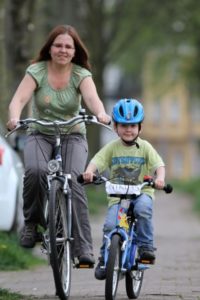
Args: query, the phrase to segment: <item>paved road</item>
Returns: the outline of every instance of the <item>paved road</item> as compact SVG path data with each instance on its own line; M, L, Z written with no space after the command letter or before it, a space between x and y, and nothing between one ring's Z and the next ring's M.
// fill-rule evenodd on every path
M146 271L140 297L140 300L200 300L200 220L192 213L191 202L187 197L176 193L169 195L165 195L161 192L157 192L157 199L155 205L155 213L154 217L155 229L155 236L157 249L157 257L156 264L150 269ZM27 300L30 299L29 295L33 295L34 299L47 300L47 299L58 300L54 295L54 285L51 270L49 266L42 266L31 271L9 272L0 272L0 287L9 289L27 296ZM73 270L73 276L70 300L79 300L83 299L94 300L100 300L104 299L104 282L95 280L93 274L94 270ZM102 218L96 218L92 223L95 252L96 257L98 257L98 251L101 241L101 228ZM122 300L127 299L124 285L124 281L120 281L117 299Z

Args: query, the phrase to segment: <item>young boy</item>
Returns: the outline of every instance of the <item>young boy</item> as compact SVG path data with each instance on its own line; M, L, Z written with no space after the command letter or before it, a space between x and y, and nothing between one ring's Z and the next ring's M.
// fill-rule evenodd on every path
M144 112L142 104L138 101L134 99L120 99L113 108L112 116L114 124L114 128L119 137L103 147L92 159L83 175L85 182L91 182L96 171L101 173L107 169L110 170L111 183L122 184L128 184L132 185L142 183L144 175L155 175L155 185L156 189L163 189L165 182L165 168L163 160L149 142L140 138L139 136L144 118ZM153 234L152 215L154 192L153 188L145 187L141 195L134 199L134 212L137 218L137 242L139 249L139 255L141 259L147 259L151 261L155 260L153 240ZM109 205L103 230L105 236L115 227L115 223L118 206L119 198L108 197ZM103 262L105 241L103 237L103 244L100 250L99 262L95 270L95 278L101 280L105 279L105 270L100 267L105 264Z

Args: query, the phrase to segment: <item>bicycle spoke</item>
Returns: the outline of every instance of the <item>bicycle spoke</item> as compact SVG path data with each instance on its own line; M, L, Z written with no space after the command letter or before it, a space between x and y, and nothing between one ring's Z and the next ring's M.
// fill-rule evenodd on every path
M71 278L71 248L67 232L67 221L66 204L66 200L61 188L61 183L55 179L52 183L49 200L49 219L50 227L49 225L50 241L51 247L50 260L53 271L55 284L57 293L60 298L64 300L68 299L70 290Z

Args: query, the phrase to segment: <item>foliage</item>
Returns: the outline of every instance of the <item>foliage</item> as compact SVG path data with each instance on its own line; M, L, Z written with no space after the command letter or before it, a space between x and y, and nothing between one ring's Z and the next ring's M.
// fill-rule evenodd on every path
M45 261L41 259L36 257L32 254L31 250L27 250L23 249L19 246L18 245L18 239L16 235L12 233L13 234L9 234L2 232L0 232L0 270L12 270L27 269L38 264L40 264L44 262Z
M8 15L8 19L11 25L17 22L16 34L23 36L20 41L31 39L31 47L27 47L25 52L24 43L15 42L15 32L10 32L13 36L8 38L13 44L17 51L13 53L18 56L19 63L23 64L24 55L33 50L36 46L33 40L37 42L39 36L44 35L54 26L58 23L58 18L60 23L69 23L78 28L91 53L91 57L95 75L101 94L101 89L102 73L106 64L113 62L113 58L117 62L121 56L126 68L134 70L137 63L142 64L140 59L149 48L156 43L158 45L164 44L174 36L173 26L172 22L181 16L183 11L187 9L186 5L180 5L178 1L169 1L162 3L157 0L153 0L147 4L145 0L107 1L76 0L72 1L52 0L50 4L46 1L34 1L34 8L33 1L23 1L21 5L16 3L16 0L9 0L10 7L18 12L14 19L9 14L8 5L6 10ZM176 35L172 41L178 41ZM41 19L42 14L42 23L37 21ZM13 56L9 55L10 61ZM74 9L77 7L81 8L78 10ZM23 16L23 19L18 17ZM28 25L25 28L24 24ZM29 59L31 58L29 53Z
M182 51L192 51L193 59L189 58L187 68L181 66L179 72L185 73L192 86L192 92L199 85L200 71L200 37L199 33L200 25L200 1L194 0L181 0L167 1L153 0L149 1L143 0L100 0L53 0L49 1L39 0L32 1L2 0L0 5L1 13L0 32L2 37L0 41L0 67L2 76L1 85L1 117L5 122L7 115L5 111L15 88L22 78L26 66L42 45L47 33L53 27L58 24L71 24L77 28L90 53L93 75L98 92L102 100L106 102L106 97L113 98L124 96L128 97L133 95L141 98L144 66L146 55L156 48L160 52L160 56L155 67L155 81L158 86L157 80L169 61L173 62L179 61ZM111 65L115 65L123 71L122 79L119 84L115 84L115 88L110 95L105 95L104 83L106 70ZM98 127L95 133L88 131L89 140L92 140L91 151L93 155L100 146L100 135ZM109 81L113 82L111 77Z
M200 215L200 188L199 181L200 183L200 178L196 178L185 181L174 181L174 183L173 184L176 189L182 192L186 192L187 193L191 196L194 197L194 211L198 213L199 217Z
M113 42L113 48L112 50L116 61L120 62L125 71L134 74L140 75L143 64L143 59L151 49L174 48L174 58L178 58L180 54L177 49L184 46L194 47L198 51L200 46L198 33L196 34L200 25L200 3L195 0L185 0L165 1L153 0L147 3L145 0L127 0L124 9L124 18L122 18L120 29L116 38ZM198 69L198 73L200 74L200 69Z
M91 186L86 187L86 193L88 198L89 208L89 212L94 215L98 214L101 209L107 205L107 200L105 190L103 185L99 186L95 186L89 185Z
M5 59L15 77L14 81L19 80L20 76L24 73L25 66L32 56L35 49L39 49L42 41L51 28L59 23L70 24L76 27L79 31L90 51L95 79L99 93L102 94L103 73L107 64L119 63L125 72L136 76L140 76L143 65L143 59L152 48L160 48L165 47L176 48L186 45L193 46L196 50L196 56L200 51L200 38L198 33L200 25L200 2L195 0L179 0L169 1L151 0L149 3L144 0L120 0L114 1L72 0L52 0L51 2L39 0L35 1L30 0L26 1L8 0L3 2L5 7L6 25L4 34L6 43ZM191 66L200 74L199 60ZM177 51L174 56L178 57L179 53ZM17 71L19 69L23 71Z

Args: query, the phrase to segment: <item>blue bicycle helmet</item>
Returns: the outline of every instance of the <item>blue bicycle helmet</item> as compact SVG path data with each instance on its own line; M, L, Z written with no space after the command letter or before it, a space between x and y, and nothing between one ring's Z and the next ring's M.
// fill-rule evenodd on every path
M142 104L138 101L134 99L120 99L115 105L113 108L112 115L113 121L117 123L126 124L137 124L141 123L144 119L144 110Z

